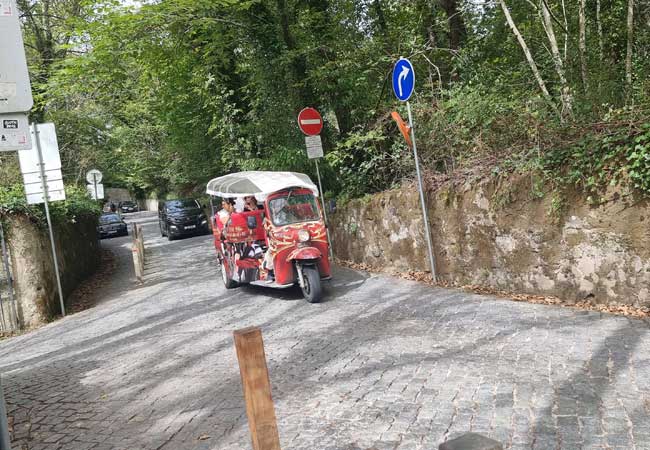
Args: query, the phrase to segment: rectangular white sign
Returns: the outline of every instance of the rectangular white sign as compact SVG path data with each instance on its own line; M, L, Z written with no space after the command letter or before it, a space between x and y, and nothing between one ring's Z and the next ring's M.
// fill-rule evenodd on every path
M0 151L27 150L31 149L31 139L27 114L22 113L17 113L13 114L0 114Z
M65 200L65 193L61 169L61 164L58 146L54 124L50 123L38 124L38 137L41 150L45 176L48 192L48 201L52 201ZM24 182L28 204L44 203L43 187L36 140L34 133L33 126L30 127L32 141L35 142L31 149L18 151L19 161Z
M0 0L0 113L28 112L32 107L33 103L31 88L19 19L19 14L14 0Z
M40 172L33 172L29 173L24 173L23 176L24 183L27 184L41 183L41 176ZM59 180L62 179L62 174L60 169L54 169L45 172L46 179L49 181Z
M314 136L306 136L305 139L307 150L307 154L309 159L313 159L323 157L323 148L321 139L319 134Z
M87 184L87 189L92 199L96 200L100 199L104 199L104 188L103 184L99 183L96 186L92 184Z
M50 123L38 125L41 152L45 171L61 169L61 164L57 139L54 124ZM18 154L22 175L33 173L40 174L39 162L35 139L33 132L33 126L30 127L32 141L34 144L30 150L19 151Z
M56 191L48 191L48 202L61 201L65 200L65 191L61 190ZM42 192L39 193L27 195L27 200L28 204L37 204L44 203L44 196Z
M64 185L62 179L51 180L48 178L46 183L48 192L64 190ZM37 183L33 183L25 184L25 194L29 195L43 192L43 186L41 182Z
M43 184L41 180L40 172L36 173L23 174L24 184L28 204L34 204L43 203ZM59 169L50 170L45 173L48 196L48 201L52 201L65 200L65 189L60 168Z

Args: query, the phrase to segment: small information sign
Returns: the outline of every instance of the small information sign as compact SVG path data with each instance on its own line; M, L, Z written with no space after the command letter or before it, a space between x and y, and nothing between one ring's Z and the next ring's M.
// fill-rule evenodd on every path
M320 135L315 135L311 136L306 136L305 139L307 151L308 158L311 159L320 158L324 156L322 143Z
M103 184L99 183L95 184L87 184L87 188L88 192L93 200L105 199L104 198L104 188Z
M32 148L28 119L27 115L22 113L17 113L13 114L0 114L0 151L28 150Z

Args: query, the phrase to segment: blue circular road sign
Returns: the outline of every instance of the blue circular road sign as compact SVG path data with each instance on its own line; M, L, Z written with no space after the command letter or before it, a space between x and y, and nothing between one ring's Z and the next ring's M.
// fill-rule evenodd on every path
M409 60L405 58L402 58L395 64L392 76L392 84L395 95L401 101L406 101L409 99L413 92L415 84L415 74L413 66Z

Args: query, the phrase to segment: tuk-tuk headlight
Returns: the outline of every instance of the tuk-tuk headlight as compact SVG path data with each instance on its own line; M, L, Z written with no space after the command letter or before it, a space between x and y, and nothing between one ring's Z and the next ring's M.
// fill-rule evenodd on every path
M298 238L299 242L306 242L310 240L310 234L308 230L302 230L298 231Z

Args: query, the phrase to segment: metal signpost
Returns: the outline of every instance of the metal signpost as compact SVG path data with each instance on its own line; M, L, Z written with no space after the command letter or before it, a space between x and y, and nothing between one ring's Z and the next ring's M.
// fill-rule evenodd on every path
M95 200L104 199L104 191L103 186L101 183L103 176L102 172L96 169L92 169L86 173L86 179L89 184L87 186L88 191L93 199Z
M308 159L314 159L316 168L322 207L326 228L329 245L330 255L332 257L333 253L327 217L326 208L319 168L318 159L324 156L320 134L323 127L323 120L319 112L313 108L307 107L300 111L298 118L299 129L306 135L305 139L307 150Z
M20 15L15 0L0 0L0 151L9 151L18 150L19 160L23 176L28 204L44 203L48 225L62 313L65 317L65 310L52 225L48 201L65 200L65 193L61 171L61 165L54 124L42 124L40 131L38 125L34 123L30 131L28 127L27 112L33 107L33 101L30 82L19 19ZM32 139L36 145L32 147Z
M414 154L422 210L423 216L431 270L433 281L436 282L435 256L434 256L425 198L417 151L412 115L409 100L413 92L415 84L415 75L413 66L409 60L405 58L400 58L394 66L392 77L392 86L397 99L406 103L408 114L410 137Z
M52 224L49 209L49 201L65 200L65 192L62 178L60 157L54 124L48 123L39 125L35 123L32 126L32 138L36 145L33 149L20 151L18 155L25 186L28 203L33 204L44 203L50 238L55 271L62 315L66 316L60 277Z
M0 151L6 151L25 150L31 148L28 124L27 113L33 105L32 95L19 20L19 13L14 0L0 0ZM0 450L11 450L6 410L1 379L0 380ZM4 240L2 240L5 270L9 270ZM12 282L11 277L7 271L8 283ZM17 325L17 316L14 311L14 319ZM12 285L9 290L13 296Z
M0 450L11 450L10 438L8 426L7 413L4 397L3 389L2 384L2 379L0 375Z

